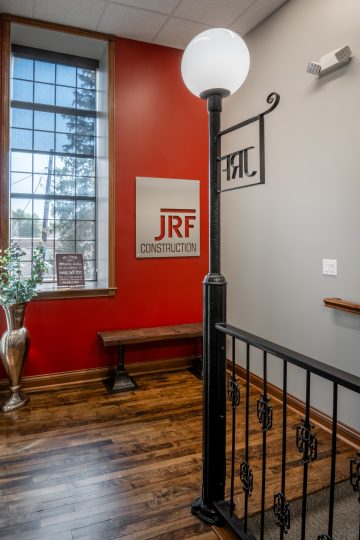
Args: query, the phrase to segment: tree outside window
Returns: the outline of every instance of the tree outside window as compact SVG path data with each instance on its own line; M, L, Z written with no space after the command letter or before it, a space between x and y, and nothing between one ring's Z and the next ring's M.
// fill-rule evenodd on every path
M55 280L55 253L83 253L86 281L96 280L96 67L84 66L84 58L77 62L61 54L54 62L42 57L42 52L15 46L12 67L11 136L11 171L10 186L11 208L11 239L19 243L26 253L24 263L29 265L32 252L40 240L44 241L49 269L45 279L50 282Z

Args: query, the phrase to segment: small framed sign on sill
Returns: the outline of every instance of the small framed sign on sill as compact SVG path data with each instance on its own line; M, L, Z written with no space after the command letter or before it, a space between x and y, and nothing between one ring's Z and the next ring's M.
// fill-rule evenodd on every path
M53 300L64 299L115 296L117 290L115 286L109 286L108 281L85 281L83 256L80 254L56 254L56 282L45 282L40 285L37 290L37 296L34 297L34 300L55 299Z
M85 285L84 269L83 254L56 254L56 265L57 287L76 287Z

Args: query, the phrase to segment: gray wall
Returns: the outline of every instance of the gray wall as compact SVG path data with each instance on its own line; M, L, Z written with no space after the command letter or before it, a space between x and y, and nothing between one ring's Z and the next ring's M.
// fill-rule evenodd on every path
M360 317L323 307L323 297L338 297L360 303L360 162L360 0L290 0L286 4L245 38L250 50L251 66L247 81L236 94L224 102L222 126L226 127L266 109L265 97L272 91L280 92L281 102L277 109L266 118L266 185L228 193L222 195L222 270L228 281L228 321L234 325L354 374L360 376ZM307 61L314 60L346 43L352 47L354 57L348 66L321 79L306 73ZM360 430L360 398L351 392L343 392L340 396L340 419ZM314 378L311 397L314 406L329 412L331 402L331 386ZM322 276L322 258L338 259L338 277ZM294 370L289 391L301 397L304 377ZM271 380L281 386L279 360L271 359ZM231 141L231 147L243 147L240 139ZM254 371L259 371L260 363L254 361Z

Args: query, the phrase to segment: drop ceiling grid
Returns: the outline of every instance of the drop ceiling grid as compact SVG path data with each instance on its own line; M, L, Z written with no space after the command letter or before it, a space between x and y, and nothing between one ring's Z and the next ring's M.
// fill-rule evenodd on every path
M109 33L125 37L182 49L198 33L211 27L228 27L244 35L284 3L287 0L75 0L0 0L0 12L6 12L27 17Z

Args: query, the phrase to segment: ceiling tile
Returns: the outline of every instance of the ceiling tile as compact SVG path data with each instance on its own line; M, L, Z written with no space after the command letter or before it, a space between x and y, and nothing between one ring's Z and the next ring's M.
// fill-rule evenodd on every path
M148 41L171 47L185 48L189 41L199 33L211 27L217 27L226 26L243 35L256 26L269 15L287 1L285 0L0 0L0 11L62 24L97 30L139 40Z
M248 8L252 0L182 0L182 1L175 11L173 15L195 21L212 26L221 27L226 27L234 21L242 12Z
M154 40L155 43L181 49L184 49L191 40L194 37L200 33L208 29L209 27L199 23L171 17L161 30Z
M167 14L171 13L179 2L179 0L111 0L117 2L124 5L146 9L150 11L154 11Z
M84 28L95 29L103 11L105 4L104 0L45 0L35 0L34 17L38 19Z
M238 19L230 28L235 31L242 35L244 35L251 30L278 8L288 0L255 0L251 5Z
M26 17L33 17L33 8L34 0L27 0L25 3L24 0L0 0L0 12L9 13Z
M98 27L99 31L109 32L121 36L133 39L146 41L148 42L152 40L160 29L167 19L167 16L161 14L117 4L109 3L106 7L105 11Z

